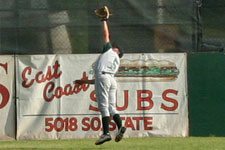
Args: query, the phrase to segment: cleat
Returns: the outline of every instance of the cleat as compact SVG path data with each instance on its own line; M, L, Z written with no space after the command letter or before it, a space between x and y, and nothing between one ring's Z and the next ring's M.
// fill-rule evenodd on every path
M119 142L123 137L124 133L125 133L126 129L125 127L121 127L118 132L115 139L115 142Z
M95 145L100 145L106 142L111 140L111 138L110 134L102 134L99 139L95 142Z

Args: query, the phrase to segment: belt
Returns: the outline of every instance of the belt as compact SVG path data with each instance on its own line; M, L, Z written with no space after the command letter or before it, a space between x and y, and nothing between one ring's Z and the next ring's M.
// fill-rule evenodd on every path
M100 73L105 74L113 75L113 73L103 71Z
M105 74L113 74L108 72L103 71L100 73Z

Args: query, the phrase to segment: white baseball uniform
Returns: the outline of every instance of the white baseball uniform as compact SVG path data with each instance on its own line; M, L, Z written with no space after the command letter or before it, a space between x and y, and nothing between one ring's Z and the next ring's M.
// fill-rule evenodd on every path
M106 44L103 51L106 51L102 54L101 54L96 62L95 69L95 85L96 97L98 102L98 106L100 110L102 117L109 116L113 116L118 113L116 109L116 96L117 84L115 78L114 80L114 76L118 69L120 64L120 60L118 54L114 51L113 51L111 43L106 43Z

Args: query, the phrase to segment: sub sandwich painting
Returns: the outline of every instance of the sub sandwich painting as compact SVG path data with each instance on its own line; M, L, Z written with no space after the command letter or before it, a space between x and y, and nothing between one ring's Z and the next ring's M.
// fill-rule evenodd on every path
M120 63L120 67L119 67L118 71L115 76L120 80L118 81L149 81L156 82L171 81L176 80L179 74L179 71L175 63L172 62L167 60L156 60L152 59L142 60L137 59L137 60L122 59Z

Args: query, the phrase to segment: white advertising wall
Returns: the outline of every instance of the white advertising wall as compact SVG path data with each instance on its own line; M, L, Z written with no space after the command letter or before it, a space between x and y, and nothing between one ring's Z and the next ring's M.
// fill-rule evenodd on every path
M0 56L0 119L1 117L0 126L0 140L14 140L15 138L15 99L14 95L15 91L14 84L14 57L12 56Z
M101 125L101 117L98 111L96 99L93 85L86 84L82 85L74 84L73 81L79 79L85 80L94 78L93 69L94 63L99 55L95 54L88 54L84 55L35 55L17 56L16 62L17 92L17 139L59 139L82 138L95 138L102 134ZM117 98L117 107L123 120L123 124L128 128L125 137L155 137L162 136L183 137L188 136L188 110L187 89L186 54L182 53L176 54L168 53L170 54L127 54L121 59L121 63L119 71L116 75L118 85ZM110 123L110 130L113 137L117 130L115 124L112 120Z

